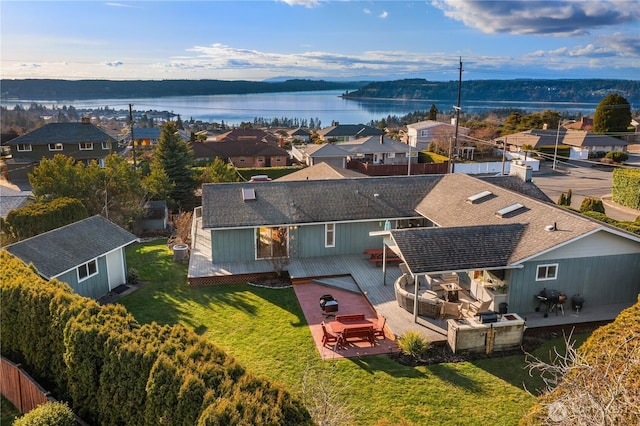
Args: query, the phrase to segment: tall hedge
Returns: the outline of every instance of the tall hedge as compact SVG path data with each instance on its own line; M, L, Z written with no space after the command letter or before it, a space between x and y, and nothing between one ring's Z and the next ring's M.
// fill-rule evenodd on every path
M7 216L5 225L12 237L18 240L22 240L77 221L88 217L88 212L80 200L66 197L61 197L48 202L42 202L31 204L21 208L10 211Z
M225 420L236 419L243 424L283 424L312 425L310 415L299 400L295 399L281 386L255 377L224 352L196 333L182 326L141 325L120 305L100 306L93 300L73 294L67 285L56 281L46 282L21 261L3 250L0 254L0 302L2 317L0 324L0 347L3 354L20 363L60 399L68 401L73 410L91 424L148 425L166 424L183 425L206 424L229 424Z
M624 206L640 210L640 169L628 169L618 168L614 170L612 180L612 193L613 201Z

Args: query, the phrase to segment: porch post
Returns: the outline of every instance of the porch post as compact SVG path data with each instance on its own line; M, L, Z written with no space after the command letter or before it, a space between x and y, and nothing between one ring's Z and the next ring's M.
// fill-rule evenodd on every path
M414 323L417 323L418 311L418 297L419 285L418 274L414 275Z
M383 261L382 265L383 273L383 285L386 285L386 246L384 242L384 237L383 240Z

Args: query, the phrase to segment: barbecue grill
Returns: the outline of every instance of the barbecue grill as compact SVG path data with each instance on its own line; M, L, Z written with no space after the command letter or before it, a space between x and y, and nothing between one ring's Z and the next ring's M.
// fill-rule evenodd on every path
M327 294L320 297L319 304L321 309L325 315L335 315L336 312L338 312L338 306L339 308L338 302L331 294Z
M538 305L535 310L536 312L540 311L541 306L544 305L545 309L544 318L548 317L548 313L553 310L557 315L559 307L564 315L563 305L566 300L566 295L554 289L548 289L544 288L536 297L538 301Z

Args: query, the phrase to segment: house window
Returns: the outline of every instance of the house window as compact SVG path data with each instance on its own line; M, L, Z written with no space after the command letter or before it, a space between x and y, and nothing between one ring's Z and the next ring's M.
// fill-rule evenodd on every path
M62 143L50 143L52 144L48 144L49 151L61 151L63 150L63 146Z
M78 281L82 281L87 279L95 275L97 275L98 271L97 263L95 259L80 266L77 268L78 276Z
M18 144L17 147L17 151L20 152L27 152L32 151L32 148L31 144Z
M335 247L335 224L331 223L327 224L325 224L325 247Z
M79 149L82 150L93 150L93 143L80 143L79 145Z
M550 264L546 265L538 265L537 270L536 281L553 280L557 278L557 272L558 264Z
M111 144L108 142L102 142L102 150L110 150L111 148Z
M285 227L261 227L256 229L256 259L286 258L288 254L288 229Z

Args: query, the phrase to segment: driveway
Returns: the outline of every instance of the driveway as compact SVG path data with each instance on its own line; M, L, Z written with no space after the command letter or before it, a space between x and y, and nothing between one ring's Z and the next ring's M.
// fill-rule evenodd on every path
M539 172L534 172L533 181L552 201L556 202L562 192L566 193L568 189L572 189L572 208L578 209L585 197L590 197L603 199L607 216L617 220L633 221L636 217L640 215L640 211L615 204L611 201L612 179L612 168L598 168L581 166L565 163L558 163L557 169L552 171L551 164L542 164ZM634 156L633 161L637 160Z

